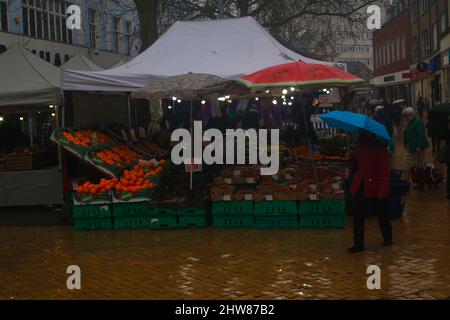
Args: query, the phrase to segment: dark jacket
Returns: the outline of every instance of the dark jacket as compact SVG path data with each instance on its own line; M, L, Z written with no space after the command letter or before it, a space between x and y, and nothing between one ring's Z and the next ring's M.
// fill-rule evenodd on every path
M411 153L415 153L417 150L417 148L424 149L428 148L430 145L428 140L426 136L425 127L422 121L417 117L416 117L410 121L405 131L405 136L404 134L406 149Z
M386 112L384 109L382 110L377 111L374 117L374 120L384 125L389 134L390 137L392 137L393 131L393 122L392 117L388 114L390 113Z
M448 134L447 123L447 117L440 113L436 113L430 112L428 116L427 128L428 134L429 137L437 139L445 139Z
M356 167L356 171L353 175L352 183L350 191L354 195L356 195L360 188L364 187L364 198L387 198L390 192L390 163L389 154L386 146L377 140L374 140L369 142L358 142L354 159Z

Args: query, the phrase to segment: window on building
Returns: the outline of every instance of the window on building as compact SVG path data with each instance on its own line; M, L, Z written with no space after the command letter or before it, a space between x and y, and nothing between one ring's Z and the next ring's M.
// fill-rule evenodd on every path
M418 51L418 38L416 37L415 36L412 40L411 46L412 46L411 50L412 56L413 61L415 62L419 60Z
M131 56L132 52L132 25L130 21L127 21L126 24L126 32L127 50L127 55L130 56Z
M404 33L401 37L401 44L402 52L401 57L403 60L406 59L407 55L406 40L406 36Z
M444 34L446 31L447 27L446 16L445 12L440 15L440 34Z
M438 34L437 23L433 23L432 28L432 51L434 52L438 50Z
M91 48L95 48L97 47L98 27L98 22L97 11L94 9L89 9L89 30L90 44Z
M62 42L71 44L71 31L66 29L66 19L65 12L70 3L60 0L23 0L23 7L22 11L23 19L23 31L25 35L36 38Z
M424 30L421 34L421 57L425 58L428 54L430 50L429 35L429 34L428 30Z
M411 20L412 22L416 22L418 17L418 1L420 0L411 0Z
M0 31L8 31L8 9L7 2L2 0L0 2Z
M113 19L113 38L114 52L119 53L120 41L120 16L114 16Z

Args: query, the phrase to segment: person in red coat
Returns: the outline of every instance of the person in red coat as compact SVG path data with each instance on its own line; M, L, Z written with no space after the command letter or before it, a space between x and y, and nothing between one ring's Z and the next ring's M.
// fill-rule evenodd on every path
M354 227L354 246L349 249L349 253L354 253L364 251L364 232L365 216L370 208L377 216L382 234L384 238L384 246L388 246L392 245L392 230L390 220L387 209L387 201L390 191L390 157L386 145L379 141L375 135L364 130L360 130L359 139L354 157L353 158L355 166L352 182L350 190L355 200Z

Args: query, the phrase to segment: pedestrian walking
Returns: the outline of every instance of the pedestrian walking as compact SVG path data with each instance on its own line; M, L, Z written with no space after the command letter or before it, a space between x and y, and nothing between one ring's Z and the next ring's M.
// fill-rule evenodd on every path
M446 191L447 199L450 200L450 117L449 117L446 122L446 130L444 138L445 142L445 146L444 147L439 153L436 160L446 165L446 172L447 170L446 179Z
M385 106L380 105L375 108L375 111L374 120L384 125L389 134L390 137L392 137L394 128L393 123L392 117L391 116L386 110Z
M392 229L387 209L387 201L390 191L390 160L388 151L386 145L377 139L376 135L360 129L359 139L353 160L355 167L350 191L354 198L355 208L353 220L353 240L354 244L348 251L351 253L357 253L365 250L364 238L365 228L365 217L367 212L371 211L377 215L380 229L384 239L383 246L392 246Z
M447 131L447 119L441 113L433 112L433 107L428 115L427 120L427 126L428 135L432 141L433 153L439 153L442 142L442 140L446 139Z
M417 109L419 113L420 118L424 117L423 116L423 114L425 110L425 104L424 100L422 96L419 96L419 98L417 102Z
M405 151L405 163L408 170L415 167L425 167L425 151L430 145L426 135L425 125L420 119L413 108L407 108L403 111L403 115L407 123L404 135Z

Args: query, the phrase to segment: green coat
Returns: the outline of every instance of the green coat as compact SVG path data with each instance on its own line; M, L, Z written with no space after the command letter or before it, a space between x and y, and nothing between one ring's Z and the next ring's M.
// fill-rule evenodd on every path
M428 140L426 136L426 132L425 127L422 121L417 117L416 117L410 121L405 131L405 142L407 149L410 153L415 153L417 150L417 148L424 149L428 148L430 145Z

